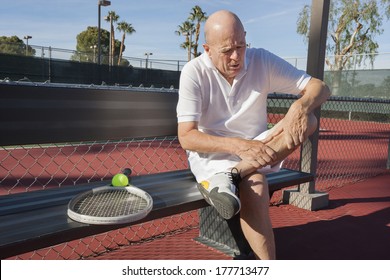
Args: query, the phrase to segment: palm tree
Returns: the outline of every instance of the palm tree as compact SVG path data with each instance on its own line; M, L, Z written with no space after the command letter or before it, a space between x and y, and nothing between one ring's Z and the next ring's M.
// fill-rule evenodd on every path
M192 39L192 35L195 31L195 28L194 23L191 22L187 20L188 21L183 22L181 26L180 24L177 31L174 33L180 36L183 35L186 37L186 41L182 44L179 46L184 49L188 49L188 61L192 60L191 59L191 51L193 44Z
M196 22L195 42L193 45L193 53L196 58L199 55L198 50L198 45L200 33L200 25L201 23L206 21L208 17L206 16L206 12L203 12L200 6L196 5L196 6L192 8L190 15L188 19L193 22Z
M122 39L120 47L120 51L118 59L118 65L120 65L122 57L124 45L125 39L126 34L132 35L131 34L137 31L132 27L132 25L124 21L120 22L119 21L117 28L118 31L123 32Z
M114 27L113 23L117 22L119 19L119 15L116 14L115 11L109 11L107 16L105 17L105 21L110 22L110 44L111 50L109 62L109 65L113 65L113 60L115 52L115 40Z

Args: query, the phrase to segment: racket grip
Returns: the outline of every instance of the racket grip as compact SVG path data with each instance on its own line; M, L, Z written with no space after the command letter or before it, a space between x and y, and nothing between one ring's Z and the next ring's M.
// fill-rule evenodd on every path
M126 168L121 172L128 177L130 183L131 179L130 175L132 174L132 170L130 168Z

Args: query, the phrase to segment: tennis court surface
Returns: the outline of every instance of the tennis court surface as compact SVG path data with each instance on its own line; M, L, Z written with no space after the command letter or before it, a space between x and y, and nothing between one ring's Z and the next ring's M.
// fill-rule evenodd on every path
M390 260L390 171L384 171L381 175L339 187L333 188L329 190L330 203L327 209L312 212L288 205L278 203L279 197L277 193L272 200L275 205L271 206L270 211L275 234L277 250L277 258L283 260L295 259L300 260L310 259L319 260L379 260ZM198 236L198 228L192 228L172 235L154 239L147 242L129 246L124 246L110 252L88 258L107 260L171 259L187 260L206 259L229 260L231 257L197 242L193 239Z

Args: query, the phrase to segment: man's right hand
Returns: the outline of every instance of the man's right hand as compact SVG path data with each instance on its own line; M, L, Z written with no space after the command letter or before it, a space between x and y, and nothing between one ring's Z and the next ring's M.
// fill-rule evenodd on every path
M264 142L257 140L245 140L243 138L239 146L240 147L236 154L244 161L250 164L257 169L264 167L273 163L277 160L277 156L275 151L268 146Z

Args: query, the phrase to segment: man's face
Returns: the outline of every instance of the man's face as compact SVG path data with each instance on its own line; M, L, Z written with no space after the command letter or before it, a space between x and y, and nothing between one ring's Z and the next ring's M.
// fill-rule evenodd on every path
M232 83L234 79L244 66L246 45L245 32L240 30L235 32L222 32L218 34L213 38L212 43L204 45L205 50L208 55L215 66L222 75L226 78L229 83Z

